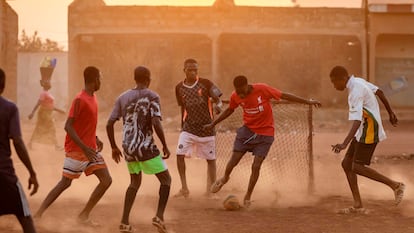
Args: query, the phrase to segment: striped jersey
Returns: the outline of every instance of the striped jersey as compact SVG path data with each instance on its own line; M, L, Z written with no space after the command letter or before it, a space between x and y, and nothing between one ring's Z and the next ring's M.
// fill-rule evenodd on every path
M369 144L377 143L385 139L386 137L383 127L380 114L379 105L375 95L375 93L379 88L373 84L368 82L361 78L351 76L346 85L348 92L349 120L358 120L362 122L360 126L355 135L357 141L362 143Z

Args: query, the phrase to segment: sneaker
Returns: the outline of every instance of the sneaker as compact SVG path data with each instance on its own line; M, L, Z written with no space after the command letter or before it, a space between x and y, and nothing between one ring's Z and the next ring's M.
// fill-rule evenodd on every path
M122 233L131 233L133 232L132 229L131 225L121 223L119 226L119 231Z
M154 218L153 216L152 222L152 226L153 224L156 228L157 227L159 233L168 233L164 223L159 217L155 216Z
M188 198L189 196L189 190L180 189L178 193L177 193L172 197L177 198L181 197Z
M221 190L221 189L227 181L223 181L225 180L223 178L219 178L221 179L216 180L212 185L210 189L211 194L212 193L216 193Z
M405 185L406 184L401 183L400 182L398 186L394 191L395 199L394 204L397 205L402 201L404 195Z

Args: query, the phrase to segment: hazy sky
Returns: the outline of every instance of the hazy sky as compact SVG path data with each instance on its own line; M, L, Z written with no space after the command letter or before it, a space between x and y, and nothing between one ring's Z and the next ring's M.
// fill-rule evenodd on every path
M6 0L17 13L19 18L19 35L23 29L28 35L32 35L36 30L42 39L48 38L58 42L61 45L67 48L67 7L73 0ZM215 0L105 0L107 5L211 5ZM361 0L295 0L301 6L308 7L313 6L336 7L361 7ZM237 5L275 6L284 6L289 7L293 5L291 0L234 0Z

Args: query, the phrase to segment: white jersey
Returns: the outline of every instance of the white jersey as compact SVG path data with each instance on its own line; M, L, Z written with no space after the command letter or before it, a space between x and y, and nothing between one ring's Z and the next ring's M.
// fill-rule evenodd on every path
M349 120L358 120L362 122L360 126L355 135L357 141L363 143L368 144L377 143L385 139L386 137L385 131L384 131L380 114L379 105L375 93L379 88L373 84L368 82L361 78L351 76L348 81L346 85L348 92Z

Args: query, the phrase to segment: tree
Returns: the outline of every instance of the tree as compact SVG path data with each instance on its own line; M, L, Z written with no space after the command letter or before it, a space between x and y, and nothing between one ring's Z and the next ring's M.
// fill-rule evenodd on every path
M42 38L38 36L38 32L36 30L32 36L28 36L25 31L26 30L22 30L21 36L18 42L18 51L21 52L59 52L63 51L63 46L61 46L55 41L48 39L42 40Z

